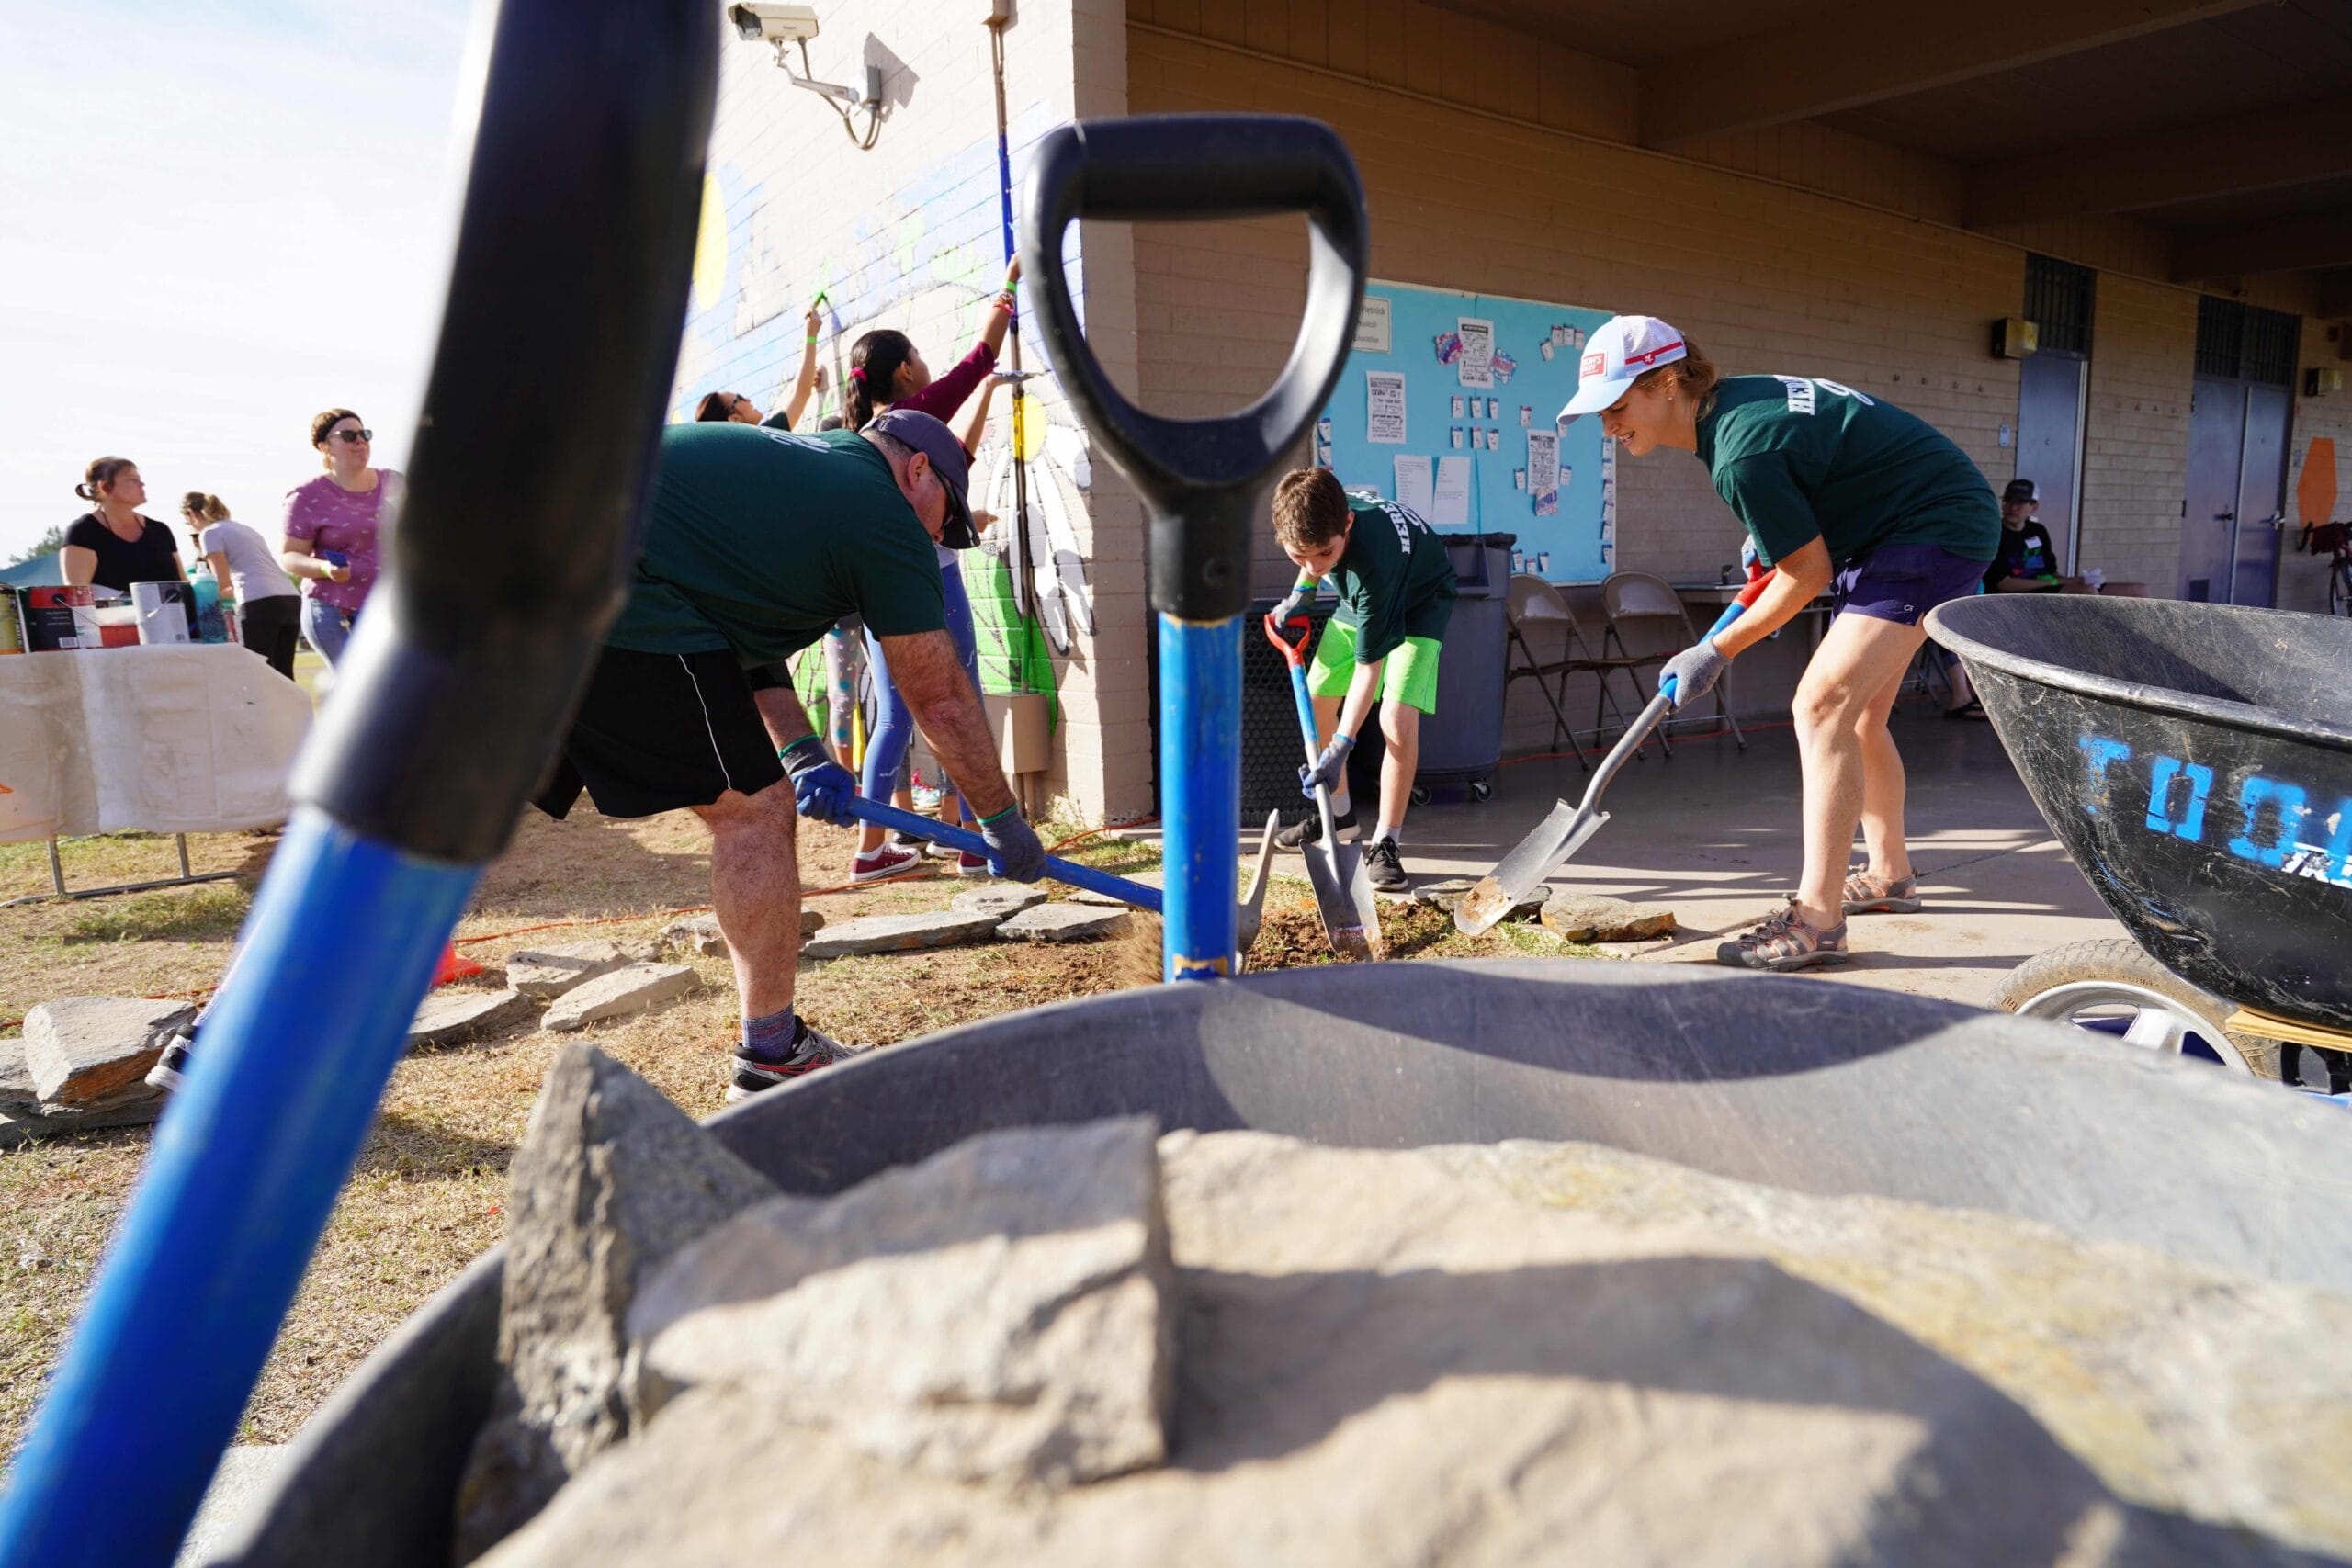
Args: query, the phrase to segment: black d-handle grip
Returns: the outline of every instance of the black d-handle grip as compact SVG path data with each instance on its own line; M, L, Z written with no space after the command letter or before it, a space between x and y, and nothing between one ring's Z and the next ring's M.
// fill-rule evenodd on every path
M1338 133L1320 122L1295 116L1170 115L1082 122L1052 130L1036 149L1024 194L1019 248L1048 353L1089 429L1150 509L1150 599L1155 609L1190 620L1218 620L1241 614L1249 600L1249 530L1259 486L1327 403L1349 353L1368 268L1368 229L1360 178ZM1282 374L1261 400L1234 414L1205 420L1172 420L1138 410L1113 386L1086 342L1062 265L1062 240L1069 224L1079 217L1142 221L1203 220L1302 210L1311 222L1308 297L1296 340Z

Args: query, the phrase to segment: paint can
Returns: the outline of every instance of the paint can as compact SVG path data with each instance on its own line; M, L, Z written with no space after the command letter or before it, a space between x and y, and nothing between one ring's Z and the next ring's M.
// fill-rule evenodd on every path
M30 651L96 649L103 646L93 589L85 585L77 587L44 585L22 590L22 612L26 649Z

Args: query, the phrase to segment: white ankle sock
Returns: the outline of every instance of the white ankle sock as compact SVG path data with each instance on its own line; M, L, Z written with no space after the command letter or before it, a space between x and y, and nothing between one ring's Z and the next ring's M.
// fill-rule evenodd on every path
M1370 841L1375 842L1383 840L1401 843L1401 829L1385 826L1377 826L1373 831Z
M1348 792L1343 789L1333 793L1331 799L1332 811L1335 818L1346 815L1351 808L1351 800Z

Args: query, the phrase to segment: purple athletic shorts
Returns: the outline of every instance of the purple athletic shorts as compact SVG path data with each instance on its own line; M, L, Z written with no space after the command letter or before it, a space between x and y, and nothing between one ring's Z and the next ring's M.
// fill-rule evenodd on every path
M1988 562L1970 560L1935 545L1888 542L1847 563L1837 575L1832 589L1833 615L1857 614L1908 626L1917 625L1926 613L1939 604L1979 592Z

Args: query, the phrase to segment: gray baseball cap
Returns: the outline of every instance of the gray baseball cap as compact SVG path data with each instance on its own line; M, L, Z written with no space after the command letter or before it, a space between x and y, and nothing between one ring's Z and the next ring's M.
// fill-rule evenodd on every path
M947 491L948 507L939 543L951 549L967 549L978 547L978 539L967 498L969 478L969 461L959 441L944 423L931 414L910 410L889 410L876 417L866 428L883 433L928 457Z

